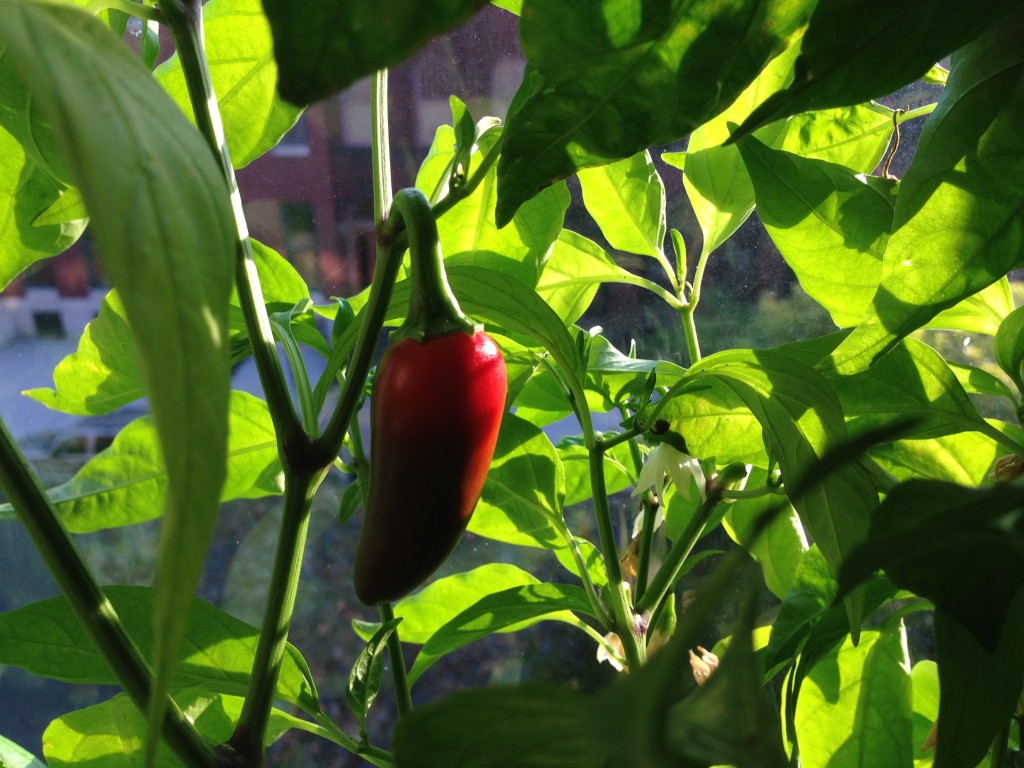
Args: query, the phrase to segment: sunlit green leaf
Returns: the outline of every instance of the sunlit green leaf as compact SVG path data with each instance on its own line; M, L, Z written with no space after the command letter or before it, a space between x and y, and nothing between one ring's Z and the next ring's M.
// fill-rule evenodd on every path
M801 764L807 768L865 768L884 765L896 768L909 768L912 764L912 692L904 629L900 623L895 628L862 633L859 645L854 646L848 641L831 654L818 662L803 681L797 703L796 718Z
M1024 392L1024 306L1010 313L1004 320L995 336L994 349L995 360L1003 370L1017 386L1019 392Z
M594 634L576 614L591 614L591 607L582 588L573 585L540 583L515 587L487 595L454 617L429 638L420 651L409 673L410 680L414 682L431 666L444 655L496 632L509 632L519 630L543 620L562 621Z
M489 473L481 497L468 528L471 533L506 542L555 549L566 546L561 510L565 487L564 473L553 445L540 429L510 413L504 419Z
M34 262L61 252L74 243L84 230L86 221L79 219L65 223L38 225L35 218L61 198L65 188L38 167L35 161L28 156L16 139L0 126L0 289L7 286L12 280Z
M943 437L921 440L900 440L871 448L870 456L898 480L906 480L916 477L922 477L948 481L970 486L978 486L987 478L990 468L1002 449L992 439L975 432L963 432Z
M600 228L605 238L614 249L631 253L657 257L661 256L666 232L665 213L665 190L647 150L612 164L580 170L578 176L587 209Z
M43 734L44 752L50 768L78 768L101 765L105 768L136 768L143 763L143 747L145 723L127 696L121 694L108 701L73 712L54 720ZM213 695L200 691L190 691L177 696L179 704L200 733L211 743L222 743L229 738L240 715L243 701L241 696ZM271 709L264 743L270 745L292 728L305 729L309 726L303 721L278 709ZM181 762L162 744L158 747L152 765L158 768L180 768Z
M929 321L935 314L1003 277L1019 261L1024 242L1021 208L1024 198L1024 139L1018 129L1024 112L1024 54L1018 45L1020 29L1024 28L1024 13L1016 12L988 35L955 55L949 84L923 131L914 160L901 184L890 241L885 254L881 282L864 321L836 351L830 364L845 374L867 367L905 335Z
M563 229L554 243L537 285L538 292L566 324L573 324L587 311L602 282L626 282L633 276L617 265L602 248L591 240L568 229Z
M204 47L223 122L225 138L234 167L241 168L274 146L297 121L302 110L282 100L277 93L277 70L269 26L259 0L211 0L203 6ZM192 116L192 111L180 60L176 54L157 68L154 74L186 114Z
M932 660L922 660L915 663L911 671L911 676L913 691L913 710L912 714L914 762L915 768L933 768L934 745L930 748L925 746L937 720L939 704L939 685L937 664Z
M754 139L741 141L739 146L756 193L759 217L784 258L796 274L804 291L828 310L837 326L848 327L859 322L875 294L882 272L882 260L892 223L894 195L877 180L873 185L843 166L771 149Z
M773 60L724 112L693 131L688 139L683 178L684 186L703 234L702 254L709 254L725 241L748 218L754 207L754 190L736 146L720 146L728 137L731 124L738 124L768 95L785 86L792 79L792 67L800 45L794 44ZM787 126L781 122L760 131L758 138L770 146L776 146L787 134ZM680 155L665 153L661 159L679 168Z
M795 116L790 120L784 141L779 149L803 156L845 166L856 173L871 173L879 164L885 153L894 130L894 111L873 102L864 104L807 112Z
M10 740L0 735L0 764L6 768L46 768L45 764L39 760L29 752Z
M383 667L389 639L400 623L401 619L393 619L382 626L375 632L357 658L351 669L346 687L346 698L349 708L356 717L359 723L362 737L366 740L366 716L379 691L383 676Z

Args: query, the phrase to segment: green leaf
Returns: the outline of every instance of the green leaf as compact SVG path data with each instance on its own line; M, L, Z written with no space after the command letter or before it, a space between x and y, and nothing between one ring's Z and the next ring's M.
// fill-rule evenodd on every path
M61 199L66 188L40 169L35 161L27 155L17 140L0 126L0 289L4 288L18 275L33 263L63 251L75 242L84 230L87 221L79 219L65 223L38 225L37 217Z
M540 584L539 580L517 566L501 563L490 563L466 572L446 576L428 584L421 590L396 602L393 607L396 617L402 619L401 640L406 643L424 644L443 626L486 595L515 587ZM353 628L364 641L368 641L381 625L377 623L354 621Z
M226 321L237 239L233 213L222 174L208 145L134 55L102 22L72 7L42 3L1 0L0 45L30 91L33 104L53 126L55 142L90 213L92 230L108 274L125 304L168 471L168 499L162 527L156 577L158 642L150 719L159 724L163 699L185 630L186 610L204 565L226 471L227 413L230 372Z
M806 536L796 511L789 505L780 512L774 515L766 527L754 538L759 529L758 520L778 503L778 497L770 493L760 497L738 500L729 504L725 513L724 526L731 538L746 549L761 567L767 587L780 599L784 598L796 581L798 568L808 547ZM747 481L746 489L755 489L763 485L767 478L767 471L754 467Z
M365 76L405 60L433 37L461 25L487 0L438 0L427 5L410 0L402 0L389 6L387 13L382 13L379 5L371 0L265 0L264 7L272 28L275 54L279 68L279 90L284 98L293 103L306 105L345 88Z
M944 480L970 486L978 486L987 478L990 468L1000 453L1000 446L991 439L976 432L964 432L948 436L923 440L901 440L871 448L870 455L879 465L898 480L907 480L914 477Z
M388 640L402 620L397 618L382 625L370 639L355 661L351 669L346 687L346 698L349 708L358 720L362 739L367 740L366 725L366 717L379 691L383 676L383 667L387 651Z
M972 40L1017 5L1013 0L994 0L981 9L966 0L909 0L893 4L885 0L835 0L816 5L804 37L793 83L786 90L773 95L751 114L735 135L737 139L762 125L801 112L861 103L897 91L903 86L924 76L936 62ZM899 34L900 45L892 46L893 35Z
M863 322L835 352L830 364L843 374L868 367L906 334L928 322L935 314L1000 279L1018 262L1024 243L1020 211L1024 200L1024 138L1017 129L1024 114L1024 52L1017 43L1024 24L1024 13L1018 11L983 38L955 55L950 82L933 117L927 122L912 164L901 184L891 236L885 255L881 283Z
M81 768L85 766L102 766L106 768L136 768L143 763L143 746L145 723L127 696L121 694L103 703L72 712L53 721L43 734L44 752L50 768ZM241 713L242 697L221 695L216 696L200 691L190 691L177 697L179 704L200 733L212 744L222 743L229 739ZM280 710L272 708L264 743L269 746L292 728L307 730L308 724ZM151 764L157 768L180 768L181 762L161 743Z
M1008 612L1008 619L994 647L986 647L980 643L974 633L949 613L937 608L934 617L940 692L938 718L942 721L935 750L937 768L955 768L979 765L996 735L1009 723L1021 692L1021 679L1024 674L1024 656L1020 651L1024 644L1024 591L1019 591Z
M111 290L101 303L98 316L87 325L76 352L63 359L54 370L54 388L40 388L28 390L24 394L54 410L77 415L96 415L109 413L144 396L145 392L124 305L116 290ZM290 305L309 296L306 284L291 265L279 254L255 240L250 240L265 299L269 304L286 303ZM232 290L230 326L237 339L245 336L245 328L236 292Z
M927 598L964 625L990 651L995 648L1014 597L1024 586L1024 490L1006 484L978 490L937 481L911 479L893 489L872 516L868 540L849 557L840 574L840 583L845 591L882 567L895 584Z
M614 261L597 243L568 229L563 229L554 243L537 285L537 291L567 325L574 323L586 312L594 298L600 285L605 282L629 282L634 276L617 265Z
M1005 372L1016 385L1019 392L1024 392L1024 307L1016 309L1007 316L1000 325L994 341L994 356L1001 369Z
M605 3L597 13L591 5L570 0L547 0L527 4L519 27L525 55L538 75L539 84L509 118L499 170L498 224L507 224L518 207L545 186L584 168L630 157L650 146L670 143L686 135L728 106L773 58L786 48L808 18L810 2L785 3L772 0L656 0L644 3L622 0Z
M607 241L616 250L664 259L663 246L666 231L665 212L665 190L649 154L646 150L621 161L589 169L581 169L578 174L585 205Z
M399 720L394 733L393 745L397 764L407 768L437 768L440 764L464 768L601 768L605 766L603 745L593 736L588 720L587 697L581 692L551 685L523 685L512 688L491 687L461 692L455 696L421 707Z
M508 413L504 418L488 476L479 502L467 528L470 532L489 538L521 545L557 549L565 547L567 534L561 512L565 491L564 473L557 453L547 436L537 427Z
M575 585L541 583L514 587L487 595L440 627L423 645L409 673L410 682L415 682L431 666L443 656L464 646L495 633L516 631L544 620L562 621L594 635L594 631L574 614L580 613L590 615L591 608L585 592Z
M810 367L777 352L735 350L710 356L691 368L676 390L683 393L677 400L685 401L690 398L686 392L696 390L708 380L717 380L740 398L763 428L765 445L777 460L788 488L803 485L801 493L791 500L806 527L835 573L849 552L866 537L869 511L877 505L877 494L868 474L855 463L845 463L820 479L805 476L808 469L846 441L846 433L842 410L828 382ZM855 635L861 619L860 606L862 595L851 595L848 604L850 624ZM665 415L671 419L670 410L666 408Z
M755 206L754 190L736 146L720 146L729 136L729 125L740 123L765 96L782 88L791 80L793 65L799 46L795 43L773 60L725 111L692 132L688 140L683 179L685 190L703 234L702 254L708 255L729 238L749 216ZM787 128L783 122L760 131L759 138L770 146L776 146L786 136ZM667 153L661 156L664 161L682 169L683 154Z
M807 768L864 768L881 765L903 768L912 767L912 690L905 634L902 623L893 628L863 632L858 646L848 641L817 663L803 681L796 707L796 724L801 764Z
M807 112L794 116L789 122L784 141L779 149L804 157L842 165L856 173L868 174L875 170L884 156L894 131L894 112L885 106L872 102L863 104Z
M58 597L31 604L0 616L0 663L23 668L35 675L77 684L116 685L117 679L83 628L65 598ZM194 597L187 608L188 631L170 684L175 691L199 686L209 692L242 696L246 694L258 639L259 630ZM110 586L104 592L130 636L147 659L152 659L156 641L152 618L155 596L153 590L144 587ZM287 645L274 697L312 714L319 711L318 697L304 660L293 646Z
M53 371L54 388L41 388L25 391L24 394L54 410L77 415L95 415L109 413L144 396L145 391L131 338L131 332L124 305L115 289L106 295L101 303L98 316L87 325L76 352L63 359Z
M933 728L937 718L939 705L939 691L938 668L933 660L922 660L915 663L911 671L911 676L913 691L913 746L915 757L915 768L932 768L933 764L932 754L934 747L927 750L924 746Z
M848 327L859 322L875 294L882 272L882 260L893 218L893 193L878 180L871 184L844 166L771 149L755 139L748 139L738 145L755 190L759 217L783 257L796 274L804 290L830 313L837 326Z
M29 752L10 740L0 735L0 766L7 768L46 768L46 765Z
M564 470L566 482L565 507L580 503L593 498L589 460L589 451L582 443L570 443L562 440L557 447L558 454ZM603 464L607 494L613 494L626 489L635 482L631 458L628 445L621 444L605 452Z
M163 513L168 487L168 475L162 457L155 428L151 417L142 417L127 424L115 438L111 446L88 461L72 479L47 491L65 525L72 533L88 533L104 529L139 523L159 517ZM220 493L220 501L276 495L283 493L283 474L278 457L276 434L265 402L244 392L233 391L229 405L228 475ZM9 504L0 505L0 519L16 519Z
M203 6L204 46L214 90L217 95L227 145L235 168L241 168L276 145L301 116L301 109L280 99L276 91L277 72L270 29L259 0L212 0ZM175 55L159 66L154 74L186 115L193 116L180 59Z

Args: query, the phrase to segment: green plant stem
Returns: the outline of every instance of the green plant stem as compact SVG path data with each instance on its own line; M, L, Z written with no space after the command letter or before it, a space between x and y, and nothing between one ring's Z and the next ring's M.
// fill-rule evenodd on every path
M394 756L390 752L366 743L357 741L340 729L326 714L320 713L315 716L316 723L302 728L308 732L322 737L344 748L350 752L363 758L372 764L381 768L389 768L394 765Z
M202 6L199 0L159 0L179 55L197 127L209 144L219 164L230 195L235 216L238 239L236 250L236 285L259 377L277 434L285 467L305 456L308 441L293 404L278 354L260 285L236 179L223 132L222 122L213 88L203 42Z
M77 547L60 521L54 508L33 471L2 420L0 420L0 486L8 497L21 522L76 615L119 682L138 709L145 715L150 702L152 683L152 671L122 625L112 605L100 589ZM213 749L199 734L174 702L168 696L161 733L173 751L191 768L211 768L217 765L217 759Z
M243 758L258 766L261 754L281 663L285 650L297 591L313 496L326 473L325 469L310 475L286 474L283 515L265 611L248 690L238 722L229 744Z
M644 595L637 600L636 609L642 613L654 611L660 604L678 579L678 575L686 560L702 533L715 508L721 500L720 493L711 493L702 504L672 547Z
M371 122L373 139L371 156L374 193L374 219L376 227L380 227L391 207L392 197L388 108L388 71L384 69L375 73L373 79L373 97L371 105Z
M404 657L400 640L396 630L389 635L387 642L388 653L391 663L393 680L395 687L397 707L399 715L403 716L412 712L413 706ZM393 621L395 617L392 604L388 602L379 604L379 611L382 624Z
M637 624L631 607L626 585L623 580L615 541L604 473L604 450L599 444L588 448L591 483L602 554L608 581L608 601L612 610L616 630L622 642L629 668L636 671L642 666L645 656L644 646L637 633ZM593 439L592 427L584 427L585 440L588 430ZM581 410L586 411L585 401Z
M649 494L644 494L641 504L643 512L643 518L638 552L637 575L635 581L635 599L639 601L647 590L650 570L650 563L653 545L655 526L659 503L652 501Z

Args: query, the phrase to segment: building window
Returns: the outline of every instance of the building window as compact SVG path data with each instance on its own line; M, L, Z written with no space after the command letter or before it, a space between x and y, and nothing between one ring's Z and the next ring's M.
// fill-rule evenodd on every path
M318 291L323 287L318 265L314 208L311 204L302 202L281 202L282 239L287 257L310 287Z
M372 124L371 115L372 83L370 78L366 78L352 85L339 96L340 108L340 123L342 142L346 147L355 148L367 148L372 146Z
M40 338L60 339L65 338L66 334L61 316L59 312L51 311L37 311L33 313L33 320L36 336Z

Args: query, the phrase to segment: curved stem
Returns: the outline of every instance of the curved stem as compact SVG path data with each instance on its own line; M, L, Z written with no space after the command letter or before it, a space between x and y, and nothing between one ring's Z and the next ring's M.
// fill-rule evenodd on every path
M327 470L323 470L313 475L301 476L286 473L283 515L265 611L248 690L236 728L229 742L236 752L255 764L259 763L281 663L285 650L298 587L304 549L313 497Z
M638 598L636 607L639 612L652 611L659 606L667 593L671 590L686 559L699 539L715 508L721 500L720 494L714 493L706 499L672 547L644 595Z
M290 459L304 453L302 449L308 442L294 407L277 351L256 268L236 179L223 132L223 126L213 88L203 43L202 5L198 0L159 0L177 49L197 126L211 148L219 164L230 194L235 217L238 240L236 248L236 285L259 377L278 436L286 466Z
M393 680L395 687L397 707L399 716L403 716L412 712L413 706L404 657L397 629L389 635L387 642L388 653L391 663ZM392 604L388 602L379 603L379 611L382 624L393 621L395 617Z
M391 209L392 198L388 109L388 71L384 68L373 75L373 99L371 105L371 122L373 138L371 158L372 163L374 194L374 218L375 226L381 226L387 213Z
M0 419L0 485L65 597L102 656L136 707L144 714L151 702L152 671L122 625L113 607L101 590L38 480L4 423ZM163 722L162 734L167 743L185 764L193 768L211 768L217 765L217 759L213 749L199 734L174 702L168 696Z

